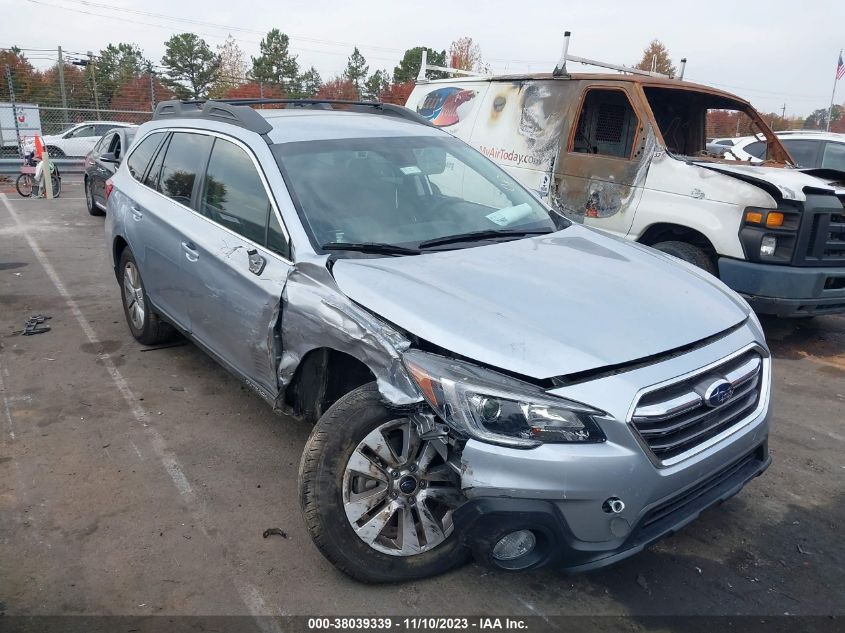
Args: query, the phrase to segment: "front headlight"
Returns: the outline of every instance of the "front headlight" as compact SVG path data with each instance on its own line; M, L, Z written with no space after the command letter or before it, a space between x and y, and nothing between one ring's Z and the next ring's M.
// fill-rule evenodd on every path
M426 400L443 420L462 434L482 441L519 448L532 448L544 443L590 443L603 442L606 438L592 417L603 413L579 403L549 395L538 387L472 364L416 350L409 350L403 354L403 362Z

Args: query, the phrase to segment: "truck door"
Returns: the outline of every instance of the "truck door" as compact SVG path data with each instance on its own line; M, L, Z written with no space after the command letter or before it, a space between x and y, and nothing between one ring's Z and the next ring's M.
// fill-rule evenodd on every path
M645 149L647 138L645 117L639 115L632 104L636 102L624 87L588 86L582 93L579 107L568 134L564 131L561 136L561 149L555 175L554 201L572 219L624 237L632 225L635 211L641 196L648 164Z

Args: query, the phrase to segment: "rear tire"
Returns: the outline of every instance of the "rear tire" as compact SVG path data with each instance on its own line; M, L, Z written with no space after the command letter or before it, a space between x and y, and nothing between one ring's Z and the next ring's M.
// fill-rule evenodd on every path
M32 197L33 185L34 181L31 175L27 174L20 174L16 180L16 189L19 195L23 197Z
M137 264L130 249L126 248L121 252L118 274L125 317L134 338L141 343L147 345L153 345L165 342L173 337L175 333L174 329L166 323L154 312L143 284Z
M653 245L652 248L673 256L686 262L694 265L717 277L717 267L712 257L702 249L686 242L676 241L665 241Z
M316 424L306 444L299 470L300 502L308 531L319 550L338 569L360 581L374 583L404 581L441 574L465 563L470 552L461 545L451 523L451 509L463 502L458 476L437 450L446 450L442 439L422 440L414 423L406 415L392 412L383 405L376 383L368 383L348 393L331 406ZM405 488L414 481L414 491Z
M95 216L102 216L106 214L97 206L96 206L93 195L93 191L91 188L90 180L86 176L84 183L87 210L90 215Z

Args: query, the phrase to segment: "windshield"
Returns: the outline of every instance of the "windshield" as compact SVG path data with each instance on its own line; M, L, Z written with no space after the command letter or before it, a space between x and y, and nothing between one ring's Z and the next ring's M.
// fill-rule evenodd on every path
M768 161L784 164L793 163L783 146L754 110L745 104L720 95L692 90L650 87L646 86L644 90L668 152L676 156L701 160L721 160L757 163ZM741 150L745 140L761 142L762 150L755 146L756 153L752 154ZM707 141L716 138L715 142Z
M511 239L519 232L550 232L568 225L567 221L545 208L503 171L461 141L452 138L406 137L361 138L279 144L271 146L304 224L318 250L332 244L373 244L425 248L427 242L450 238L448 248L471 246L479 240L512 234Z

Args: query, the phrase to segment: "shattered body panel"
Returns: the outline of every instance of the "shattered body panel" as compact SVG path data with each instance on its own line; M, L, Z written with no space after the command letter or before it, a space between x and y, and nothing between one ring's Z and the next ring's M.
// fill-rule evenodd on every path
M289 274L282 298L282 311L281 328L282 351L278 369L278 378L282 393L289 385L299 364L308 353L316 349L327 348L345 353L363 362L374 374L381 394L387 402L397 406L405 406L422 400L401 362L400 353L409 347L410 343L406 337L356 305L340 292L323 257L322 261L303 261L296 264Z

